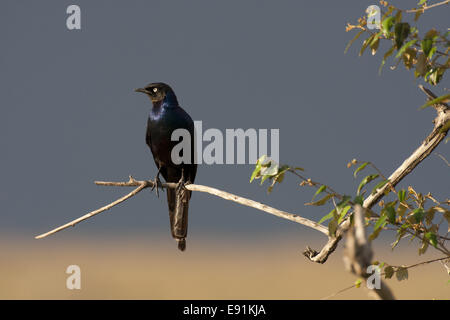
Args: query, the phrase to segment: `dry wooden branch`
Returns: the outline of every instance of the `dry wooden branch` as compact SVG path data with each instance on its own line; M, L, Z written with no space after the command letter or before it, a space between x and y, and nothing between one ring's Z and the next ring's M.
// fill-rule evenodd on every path
M430 5L425 5L421 8L416 9L406 10L407 13L412 13L422 11L422 13L426 10L439 6L443 5L448 4L450 3L450 0L446 0Z
M447 134L449 129L446 125L450 120L450 109L446 103L440 103L433 106L437 112L437 117L433 120L434 126L432 131L425 139L422 143L388 178L389 182L365 199L363 207L369 209L383 197L387 188L394 187L434 150L440 142L442 142ZM350 226L350 221L346 218L339 227L334 237L329 237L328 241L324 247L319 252L308 247L303 253L307 258L314 262L321 263L325 263L331 253L334 252L343 235ZM419 88L427 95L428 101L437 97L429 90L420 85Z
M315 222L297 215L280 210L255 201L232 194L218 189L206 186L194 184L189 184L184 187L189 190L208 193L218 197L260 210L284 219L290 220L314 229L327 235L329 230L324 226ZM79 223L113 207L130 198L146 188L153 187L155 183L151 180L146 180L140 181L136 180L130 176L129 182L114 182L96 181L95 184L103 186L138 187L132 191L132 192L107 205L50 231L35 237L37 239L41 239ZM164 183L160 186L163 188L176 188L177 184L175 183Z
M364 210L361 206L357 204L354 209L354 224L347 233L347 239L344 254L344 263L347 270L356 275L363 278L367 281L371 275L367 273L367 268L372 264L373 252L365 234L364 221ZM395 299L389 287L380 279L380 287L372 289L368 288L370 296L378 300L393 300Z

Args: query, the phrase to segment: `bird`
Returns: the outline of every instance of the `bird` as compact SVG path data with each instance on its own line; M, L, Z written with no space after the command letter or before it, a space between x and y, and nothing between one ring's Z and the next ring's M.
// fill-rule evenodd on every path
M194 160L195 149L194 138L195 129L193 120L190 116L179 104L174 91L168 84L161 82L157 82L149 84L142 88L135 89L135 92L145 93L150 99L153 104L148 117L146 135L146 143L150 149L155 163L158 170L153 188L156 186L156 192L159 197L158 188L161 184L159 177L160 173L166 182L178 184L176 188L167 188L167 198L171 231L172 236L176 241L178 245L178 249L182 251L186 250L186 242L188 223L188 219L189 201L191 197L191 191L184 188L185 184L194 183L197 170L197 165ZM179 164L175 164L171 156L173 147L179 143L171 140L172 134L175 129L184 129L188 131L190 136L190 161L183 161ZM182 149L179 156L182 157Z

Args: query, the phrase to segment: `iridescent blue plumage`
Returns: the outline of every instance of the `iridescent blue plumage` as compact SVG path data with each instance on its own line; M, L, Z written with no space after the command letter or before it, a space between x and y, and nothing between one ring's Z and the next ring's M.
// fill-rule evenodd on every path
M185 239L187 235L188 216L189 200L191 196L191 192L183 188L182 184L186 182L194 183L196 174L197 166L194 162L194 123L190 116L179 106L178 101L174 92L167 84L161 83L153 83L148 85L144 88L136 89L136 91L146 93L150 98L153 104L148 120L146 136L146 142L151 150L154 160L158 169L158 175L161 174L167 182L180 183L180 188L174 189L167 189L167 197L172 235L178 242L178 248L183 251L186 245ZM171 155L173 147L180 142L171 140L172 132L180 128L186 129L190 134L191 158L189 163L174 164Z

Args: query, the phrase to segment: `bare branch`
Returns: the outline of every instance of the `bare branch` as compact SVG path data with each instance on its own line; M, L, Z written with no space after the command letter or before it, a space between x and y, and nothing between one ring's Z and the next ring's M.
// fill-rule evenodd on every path
M365 234L364 221L364 214L363 209L359 204L355 205L354 218L354 224L347 233L347 238L344 256L344 263L347 270L354 274L367 280L371 275L367 273L367 268L372 264L373 252ZM380 280L380 287L378 288L369 289L369 295L378 300L393 300L395 299L390 289L384 282Z
M439 6L443 5L448 4L450 3L450 0L446 0L430 5L425 5L421 8L417 9L406 10L407 13L412 13L421 11L424 12L426 10Z
M407 266L402 266L403 269L408 269L423 265L428 264L439 261L446 269L447 272L450 276L450 268L446 265L446 261L450 262L450 258L448 256L429 260ZM356 287L356 284L352 284L354 285L349 286L338 291L328 296L321 299L322 300L330 299L331 298L341 293ZM383 276L387 273L384 272L380 274ZM391 266L397 268L399 267L397 266Z
M407 266L401 266L402 268L407 269L408 269L423 265L428 264L439 261L443 263L445 263L445 260L449 260L450 262L450 257L448 256L444 256L446 257L442 257L429 260L425 261L424 261ZM392 267L399 268L399 266L395 266L391 265Z
M139 184L138 188L134 189L133 191L126 195L109 204L91 212L81 217L59 227L52 230L48 232L35 237L35 239L39 239L44 238L50 235L60 231L69 227L73 227L80 222L90 218L115 206L123 202L132 197L144 189L151 185L146 182ZM130 176L130 182L132 179Z
M184 187L189 190L208 193L227 200L231 201L263 211L281 218L289 220L306 226L314 229L328 236L328 229L324 226L313 221L294 214L283 211L255 201L245 198L214 188L206 186L193 184L189 184ZM112 186L129 187L138 186L132 192L105 206L89 213L81 217L41 235L34 237L37 239L41 239L60 231L72 226L74 226L80 222L109 209L130 198L146 188L154 186L154 181L150 180L139 181L134 179L130 176L130 180L127 182L114 182L96 181L95 184L105 186ZM175 183L163 183L162 188L176 188L177 184Z
M444 139L448 132L449 128L445 126L450 120L450 108L444 103L439 103L434 106L437 112L437 116L434 120L434 127L431 133L425 139L422 143L388 178L389 182L365 199L362 207L369 209L383 197L387 188L394 187L433 151L437 146ZM341 239L343 234L349 229L350 225L348 217L339 227L335 237L330 237L326 245L319 252L307 247L303 254L313 262L322 263L326 262L329 256L336 248L338 243ZM420 89L427 95L428 99L434 99L436 96L429 89L419 86Z
M446 164L446 165L450 167L450 164L446 158L442 155L438 153L436 153L438 157L442 159Z

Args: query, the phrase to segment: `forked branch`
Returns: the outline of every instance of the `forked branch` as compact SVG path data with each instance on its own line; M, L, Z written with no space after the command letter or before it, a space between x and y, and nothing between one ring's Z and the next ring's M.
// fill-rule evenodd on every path
M449 129L448 123L450 122L450 110L447 104L440 103L433 106L437 110L437 115L434 121L434 127L431 133L425 139L422 143L388 178L389 182L365 199L362 207L369 209L379 201L385 194L386 189L394 187L420 163L443 141L447 134ZM307 247L303 254L313 262L324 263L332 252L334 252L343 235L350 228L350 220L346 219L339 227L335 236L329 238L328 242L319 252ZM427 96L428 100L432 100L437 97L429 90L420 85L419 87Z

